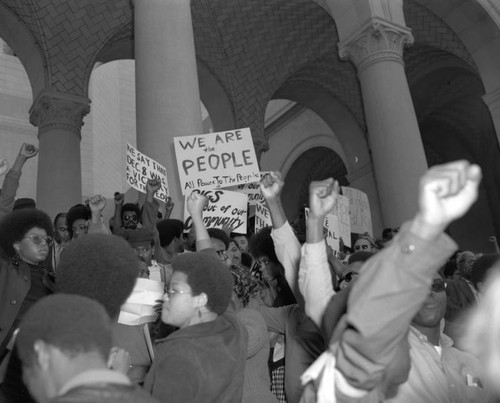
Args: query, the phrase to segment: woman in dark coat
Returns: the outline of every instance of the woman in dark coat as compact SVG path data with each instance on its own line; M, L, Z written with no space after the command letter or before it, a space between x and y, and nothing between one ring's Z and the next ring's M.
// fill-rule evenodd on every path
M13 212L5 216L0 222L0 329L0 393L10 402L33 402L22 382L22 374L21 365L16 353L12 351L15 332L24 313L39 299L51 293L53 289L53 282L45 264L53 239L53 227L50 217L44 212L34 209L21 209Z

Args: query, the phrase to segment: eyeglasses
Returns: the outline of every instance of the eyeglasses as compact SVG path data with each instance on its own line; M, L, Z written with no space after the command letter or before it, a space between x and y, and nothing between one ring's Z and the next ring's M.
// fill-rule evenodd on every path
M218 250L216 251L219 257L224 261L224 260L228 259L228 256L225 250Z
M192 292L191 291L187 291L171 289L166 289L165 292L169 297L178 294L192 294Z
M258 264L261 266L265 266L269 264L270 262L271 261L267 258L263 258L261 259L257 259Z
M30 239L34 244L39 245L45 244L49 246L53 244L54 241L52 237L48 236L42 236L35 234L31 234L23 238L28 239Z
M136 214L126 214L123 216L123 220L126 221L138 221L138 218Z
M441 279L435 279L431 285L431 286L430 290L434 292L441 292L446 290L447 285L445 281Z

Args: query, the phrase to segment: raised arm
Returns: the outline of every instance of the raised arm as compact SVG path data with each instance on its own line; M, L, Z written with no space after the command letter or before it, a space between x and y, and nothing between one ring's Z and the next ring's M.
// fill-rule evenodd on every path
M326 180L311 182L309 189L309 205L310 209L306 227L306 242L302 248L302 256L300 264L299 279L299 288L305 300L305 312L313 321L319 327L321 327L321 321L326 307L331 298L334 294L331 275L328 264L328 260L323 230L325 217L334 207L339 190L338 182L330 178Z
M345 396L358 397L383 383L396 385L405 381L409 366L409 349L406 339L411 321L427 296L433 275L444 263L456 248L455 243L444 234L444 230L451 222L465 214L476 199L481 173L480 168L465 161L458 161L431 168L421 179L419 194L419 211L411 222L405 224L393 243L366 262L349 295L345 329L339 339L330 342L340 344L336 350L337 390Z
M281 193L284 183L279 172L269 172L261 181L261 192L265 200L270 213L273 225L273 229L271 234L274 244L277 258L283 266L285 271L285 276L289 286L293 293L295 298L300 305L304 308L304 301L298 287L297 280L297 274L299 269L300 257L300 244L291 227L287 221L281 201Z
M115 192L114 197L114 204L115 208L113 218L113 232L115 233L119 233L122 227L122 221L121 216L122 212L122 208L124 201L124 194L119 192Z
M20 178L22 173L22 169L27 160L37 155L39 150L36 146L27 143L23 143L12 167L7 173L4 179L2 189L0 196L0 217L5 215L11 212L14 206L15 199L19 185ZM7 160L2 160L2 164L7 164Z
M102 213L107 203L106 198L99 194L91 197L89 201L89 207L91 211L91 220L88 229L88 234L97 233L107 234L111 234L109 227L103 222L102 217Z
M208 232L205 225L203 221L203 211L204 207L208 204L208 198L200 193L193 191L187 199L187 210L191 216L193 225L195 230L196 244L196 250L199 251L211 248L212 246Z

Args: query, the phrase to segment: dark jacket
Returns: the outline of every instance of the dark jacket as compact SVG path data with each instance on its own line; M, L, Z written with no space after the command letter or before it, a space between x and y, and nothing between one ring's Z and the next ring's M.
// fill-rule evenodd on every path
M229 403L240 402L242 397L248 338L245 328L233 314L226 312L214 321L194 325L180 329L164 339L158 340L155 352L155 358L151 368L145 379L144 389L161 402L176 403L192 403L196 402L205 403Z

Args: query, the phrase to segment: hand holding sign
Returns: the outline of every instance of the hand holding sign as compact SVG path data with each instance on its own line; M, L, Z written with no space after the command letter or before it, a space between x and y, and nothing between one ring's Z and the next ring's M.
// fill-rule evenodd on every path
M27 159L31 158L37 155L38 151L39 151L37 147L31 144L25 143L23 143L20 150L19 155Z
M272 199L280 196L282 190L284 185L284 181L282 180L280 172L276 171L271 171L264 176L261 181L261 192L266 200Z
M310 217L323 219L334 207L339 191L339 183L332 178L321 181L312 181L309 188L309 197Z
M150 193L154 195L161 187L161 182L157 179L149 179L146 184L146 193Z

